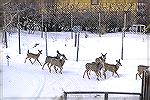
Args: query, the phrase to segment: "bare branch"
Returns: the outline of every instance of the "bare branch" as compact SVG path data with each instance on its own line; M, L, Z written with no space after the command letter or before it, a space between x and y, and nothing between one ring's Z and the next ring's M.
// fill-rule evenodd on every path
M4 6L11 2L11 0L7 1L8 2L1 4Z
M14 18L19 12L18 11L15 15L11 16L10 22L6 25L4 26L3 30L7 30L6 29L12 22Z

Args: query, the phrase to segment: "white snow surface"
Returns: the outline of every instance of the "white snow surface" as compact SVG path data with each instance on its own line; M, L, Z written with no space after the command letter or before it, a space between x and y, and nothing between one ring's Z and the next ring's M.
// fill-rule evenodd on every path
M137 66L140 64L145 65L149 65L150 61L149 56L150 58L149 48L150 40L149 36L141 34L126 33L126 35L124 38L124 60L121 60L122 66L119 67L118 73L120 77L119 78L115 75L111 76L112 72L107 72L107 77L105 80L103 74L100 81L96 80L96 76L93 71L90 76L91 77L90 81L86 75L83 79L83 74L85 70L85 64L91 62L95 61L95 58L100 57L102 52L103 54L107 53L106 58L106 62L112 64L116 64L116 60L121 59L121 51L122 43L121 41L122 37L122 33L108 33L100 37L96 34L93 34L86 32L88 34L88 38L84 38L85 32L80 32L79 51L79 59L77 63L76 59L77 53L77 49L74 45L74 39L71 39L71 32L51 32L47 33L48 43L48 56L56 56L56 50L58 50L65 55L68 59L63 66L63 74L55 73L53 67L51 74L46 64L43 71L41 66L37 61L32 65L28 59L26 63L24 63L27 54L27 50L33 53L38 53L38 50L43 50L39 58L40 62L44 64L46 56L46 52L45 47L46 49L45 38L45 32L44 34L44 38L41 38L41 32L35 32L35 34L29 34L25 31L21 31L21 54L19 54L19 50L18 33L13 33L8 37L8 48L1 44L0 56L1 60L2 90L2 94L3 98L24 97L52 97L61 96L64 91L96 91L119 92L126 92L141 93L141 80L139 77L136 81L135 76L137 72ZM10 56L9 63L8 67L8 60L5 58L8 54ZM37 47L33 48L35 43L40 43Z

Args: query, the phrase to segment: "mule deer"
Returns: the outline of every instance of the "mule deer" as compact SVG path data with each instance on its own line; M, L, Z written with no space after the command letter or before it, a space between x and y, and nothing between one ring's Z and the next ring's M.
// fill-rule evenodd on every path
M46 63L49 68L49 64L51 63L51 60L55 58L55 59L59 59L60 58L49 56L47 56L45 60L45 63L44 63L42 68L44 71L44 67Z
M142 76L141 76L145 70L149 68L150 66L140 65L138 65L138 69L137 70L138 72L136 74L136 80L138 75L142 80Z
M95 62L99 64L99 67L102 67L98 69L100 69L99 71L100 75L102 73L100 72L102 68L103 66L104 68L104 63L106 59L106 54L108 53L102 54L101 52L101 56L95 59ZM90 76L90 72L89 70L89 74Z
M93 62L91 63L87 63L85 66L86 70L84 72L83 77L83 79L86 73L88 77L90 80L89 73L90 75L89 71L94 71L97 77L97 80L99 80L99 75L101 78L101 74L100 71L102 67L99 65L100 63Z
M57 56L51 57L53 56L48 56L46 57L45 62L42 68L43 70L46 63L48 67L51 62L51 59L56 58L57 59L61 59L59 58L65 54L61 54L57 49L56 53L57 51Z
M101 56L95 59L95 63L96 61L98 63L102 61L103 62L107 61L106 60L106 54L108 53L102 54L101 52Z
M40 55L41 53L42 55L42 50L38 50L38 54L30 53L28 49L27 56L24 63L26 63L26 61L29 57L30 62L33 64L34 64L36 60L40 63L41 67L42 65L38 59ZM30 58L35 59L33 63L31 60L32 59Z
M116 65L112 64L104 63L104 69L103 73L105 80L106 78L106 73L104 72L108 71L113 72L112 77L114 74L115 73L119 78L119 76L117 72L118 68L119 70L119 66L122 66L120 60L121 59L115 61L118 63Z
M60 71L59 71L62 75L63 64L64 66L65 60L67 60L66 56L65 56L63 53L62 58L58 59L60 58L54 58L56 57L51 58L49 62L48 60L49 63L48 63L49 72L51 72L51 67L54 66L54 67L56 74L59 67ZM49 66L50 63L51 65ZM58 67L58 68L57 69L57 67Z

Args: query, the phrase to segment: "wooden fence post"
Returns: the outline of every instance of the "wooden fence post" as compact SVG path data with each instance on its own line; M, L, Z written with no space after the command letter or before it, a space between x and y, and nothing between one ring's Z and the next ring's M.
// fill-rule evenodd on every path
M149 100L150 98L150 71L146 70L145 72L144 70L142 81L142 99L140 100Z
M108 100L108 93L105 93L105 95L104 100Z
M68 93L64 92L64 100L67 100L67 94Z

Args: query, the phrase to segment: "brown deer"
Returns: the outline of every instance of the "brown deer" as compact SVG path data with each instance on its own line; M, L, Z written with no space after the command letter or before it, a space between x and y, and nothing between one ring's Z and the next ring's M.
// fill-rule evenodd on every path
M99 80L99 75L101 78L101 74L100 71L102 67L101 68L100 63L94 62L90 63L87 63L85 66L86 70L84 72L83 77L83 79L86 73L88 77L90 80L89 73L90 75L89 71L94 71L97 77L97 80Z
M104 63L106 60L106 54L108 53L102 54L101 52L101 56L95 59L95 62L99 64L99 67L101 67L99 71L100 75L102 73L100 72L102 68L103 66L104 68ZM90 72L89 70L89 74L90 76Z
M138 65L138 69L137 70L138 72L136 74L136 79L137 81L137 76L139 76L142 80L142 76L141 76L145 70L149 68L150 66L140 65Z
M103 54L101 52L101 56L95 59L95 63L96 61L98 63L102 61L103 62L107 61L106 60L106 57L107 53Z
M42 55L42 50L38 50L38 54L30 53L28 49L27 56L24 63L26 63L26 59L27 61L28 57L32 65L33 64L34 64L36 60L40 63L41 67L42 65L38 59L40 55L41 53ZM32 59L30 58L35 59L33 63L31 60Z
M62 75L63 66L65 62L65 60L67 60L66 56L65 56L63 53L62 58L58 58L52 57L46 60L50 60L49 61L45 61L49 63L47 64L49 69L50 74L51 72L51 67L53 66L55 70L56 74L58 70L59 67L60 71L59 71ZM44 68L43 66L42 70ZM50 67L49 65L50 63Z
M118 63L116 65L112 64L104 63L104 69L103 73L105 80L106 78L106 73L104 72L109 71L113 73L112 75L113 77L114 73L119 77L118 73L117 72L118 68L119 70L119 66L122 66L120 60L121 59L115 61Z
M56 53L57 51L57 56L51 57L53 56L48 56L46 57L45 62L42 68L43 70L46 63L48 67L51 62L51 59L56 58L57 59L61 59L59 58L65 54L61 54L57 49Z
M49 56L47 56L45 60L45 63L44 63L42 68L44 71L44 67L46 63L49 68L49 64L50 64L52 59L60 59L60 58Z

